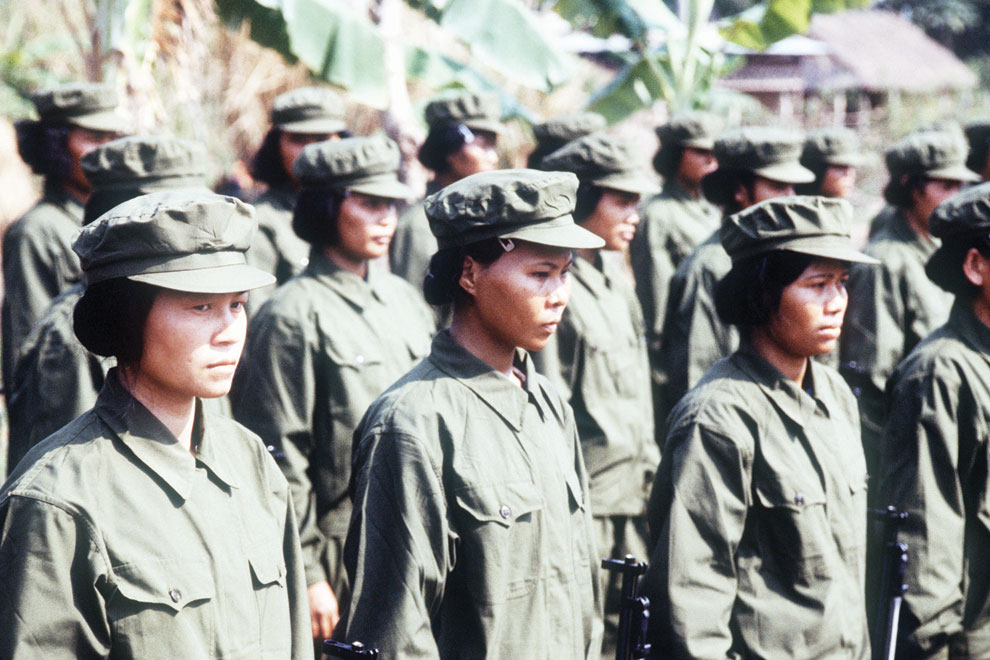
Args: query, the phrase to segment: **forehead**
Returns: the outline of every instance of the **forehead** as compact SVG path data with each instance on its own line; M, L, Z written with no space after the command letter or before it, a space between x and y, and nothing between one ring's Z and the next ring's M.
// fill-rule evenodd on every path
M850 264L847 262L830 259L816 259L807 266L801 277L811 277L821 275L831 275L836 274L840 275L848 273Z

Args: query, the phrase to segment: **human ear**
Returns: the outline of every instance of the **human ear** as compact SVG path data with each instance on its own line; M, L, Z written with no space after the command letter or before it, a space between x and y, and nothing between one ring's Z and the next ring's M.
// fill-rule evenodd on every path
M976 248L970 248L963 261L962 268L965 276L969 282L975 286L979 287L983 286L990 276L990 260L982 256Z
M476 294L477 282L477 276L481 269L481 265L471 256L465 256L462 267L461 275L459 279L459 284L469 295L473 296Z

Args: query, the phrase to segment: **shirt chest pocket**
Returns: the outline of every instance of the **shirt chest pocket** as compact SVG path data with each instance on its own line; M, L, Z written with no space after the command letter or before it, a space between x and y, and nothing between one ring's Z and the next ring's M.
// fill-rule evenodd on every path
M593 337L586 343L586 361L588 370L594 374L593 381L596 387L609 389L621 397L635 397L642 394L643 387L649 384L644 380L646 371L645 340L638 337L615 338Z
M176 559L167 561L155 560L125 565L114 569L116 589L107 600L107 613L112 626L114 647L122 650L121 657L181 657L174 654L193 649L213 649L216 627L214 600L216 596L215 582L207 561Z
M788 474L772 474L756 480L754 486L756 505L750 514L755 516L755 536L764 568L779 573L792 583L805 584L831 576L831 564L835 557L835 545L831 532L825 495L817 479Z
M526 595L535 589L540 577L542 536L545 532L543 517L544 502L535 485L530 482L514 482L464 488L455 494L457 530L461 545L454 571L461 575L466 589L479 601L487 603L499 603Z

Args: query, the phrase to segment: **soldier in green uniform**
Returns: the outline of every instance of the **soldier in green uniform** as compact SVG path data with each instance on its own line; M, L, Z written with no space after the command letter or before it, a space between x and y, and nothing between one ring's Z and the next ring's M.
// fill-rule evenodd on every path
M275 275L278 287L303 270L307 262L310 246L292 231L292 216L300 184L293 173L293 164L305 146L312 143L349 136L345 119L344 99L328 88L307 87L289 91L277 97L272 105L270 128L252 162L252 176L269 187L253 201L260 229L248 254L249 263ZM251 308L257 310L273 291L274 286L252 293Z
M600 250L619 252L627 248L639 222L638 210L641 195L657 191L657 183L638 168L631 145L617 136L595 133L571 142L543 159L544 170L573 172L579 181L574 218L578 224L603 239L604 247L576 250L571 270L572 292L551 349L557 351L558 373L546 373L572 406L590 481L590 494L599 554L604 557L646 556L645 505L660 456L655 436L644 320L628 276L614 260L604 260ZM621 575L603 572L606 622L603 655L614 655L621 598Z
M8 228L3 238L3 262L4 296L2 304L2 375L5 385L11 382L17 354L25 337L56 296L81 278L78 259L71 249L71 243L82 223L83 207L91 189L80 164L82 156L97 146L113 139L126 130L126 123L117 110L117 95L111 87L89 83L77 83L42 89L31 97L40 118L35 121L25 121L17 123L18 149L22 159L38 174L45 178L44 195L36 205Z
M715 301L722 321L738 326L742 340L738 351L718 362L672 411L662 457L649 508L650 535L656 540L643 589L651 601L651 640L664 658L722 660L728 658L836 658L865 660L871 657L864 596L867 472L860 443L855 399L837 372L811 359L836 347L847 299L845 288L849 262L874 262L850 246L852 210L846 201L818 197L790 197L766 201L725 219L720 234L733 268L718 284Z
M571 407L534 368L526 351L542 349L560 322L568 297L567 273L572 249L601 248L604 241L572 223L577 179L570 173L506 170L469 176L426 199L426 211L441 250L432 258L424 290L431 304L453 304L452 323L435 336L430 355L370 406L355 434L354 510L345 550L345 562L354 592L335 635L379 648L384 659L525 658L529 660L597 660L601 649L600 558L595 549L586 473Z
M849 284L850 302L840 349L840 369L859 400L864 448L871 474L875 467L877 444L884 419L883 393L888 378L898 363L926 336L946 321L951 305L951 295L939 288L925 275L924 265L938 247L938 240L929 233L929 215L940 203L959 191L964 182L978 180L977 175L965 167L966 150L962 141L953 132L928 130L911 134L891 147L885 155L890 178L883 195L896 212L880 231L872 236L864 251L882 262L878 268L853 267Z
M245 291L271 282L272 276L246 265L244 256L256 227L250 207L236 200L207 192L173 191L141 196L118 206L84 229L74 243L88 286L76 309L74 325L82 343L95 353L115 356L119 366L110 372L94 408L32 449L0 491L0 657L15 659L262 658L293 660L312 658L300 546L287 482L259 439L232 420L205 412L200 399L222 396L228 391L246 334Z
M731 264L716 231L679 265L670 283L659 360L662 379L656 419L662 422L675 404L717 360L730 354L738 344L736 329L720 320L715 308L714 293L716 283L730 270ZM719 168L704 177L702 187L706 198L723 209L725 216L735 213L763 200L793 194L793 185L812 181L814 174L798 164L804 136L795 131L775 128L748 127L730 130L716 140L714 152Z
M463 93L433 100L425 107L425 117L429 132L418 153L418 160L435 174L427 186L427 194L431 194L452 183L472 174L494 170L498 164L495 140L505 130L500 121L501 111L497 96L486 94ZM422 201L410 206L401 214L396 234L389 251L390 270L406 280L420 291L430 258L437 248L437 243L429 228Z
M659 405L664 377L660 354L661 341L671 279L682 261L718 228L721 210L702 196L701 180L719 166L713 152L715 138L722 130L722 120L711 113L691 112L675 116L656 130L661 144L653 160L654 169L664 178L663 190L645 203L641 214L642 222L629 248L629 253L636 284L636 290L645 318L655 402ZM662 426L664 419L658 418L655 423L658 431Z
M909 559L905 581L909 586L901 610L897 655L898 659L990 658L990 576L985 563L990 547L990 491L987 472L990 419L990 191L989 183L962 192L937 207L930 220L930 231L943 242L928 262L926 272L935 283L956 297L947 323L920 342L892 374L886 387L887 416L879 451L878 482L882 504L892 504L909 515L898 536L909 546Z
M815 180L809 183L795 185L795 191L802 195L819 195L828 197L847 198L853 191L856 183L858 170L865 160L861 152L858 136L850 129L842 127L833 127L812 131L807 135L800 159L801 165L815 173Z
M85 291L85 283L79 282L57 297L24 340L15 366L13 380L7 387L7 401L10 436L8 464L12 469L31 447L93 407L106 379L106 373L114 364L114 359L93 354L79 342L73 331L73 309ZM118 204L140 195L166 189L195 189L206 191L206 150L197 143L169 137L126 137L103 145L83 156L81 165L92 188L84 213L83 225L88 224ZM204 400L204 405L220 414L229 413L226 397Z
M606 120L599 114L591 112L580 112L554 117L543 122L533 125L532 130L537 144L527 158L527 167L534 169L542 169L542 162L544 158L569 142L606 128Z
M435 328L432 313L409 283L383 270L375 260L385 255L396 226L396 201L408 197L410 190L396 179L400 157L397 145L388 138L377 136L322 142L304 147L293 169L302 187L292 223L297 233L312 246L308 265L300 275L278 289L253 319L244 359L232 392L235 418L255 432L279 454L299 516L314 637L328 638L338 615L338 604L346 601L347 585L342 566L342 552L351 510L348 488L351 472L351 441L355 426L370 403L426 353Z

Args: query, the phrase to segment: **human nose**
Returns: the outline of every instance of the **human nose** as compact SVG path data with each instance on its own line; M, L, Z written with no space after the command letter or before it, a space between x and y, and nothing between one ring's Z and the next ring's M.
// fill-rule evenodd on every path
M224 305L218 314L217 319L217 325L213 337L214 343L218 345L227 345L243 343L246 332L246 317L242 307L238 312L233 309L228 305Z
M555 285L550 292L547 298L547 303L550 308L564 307L568 303L571 290L570 280L564 274L555 279Z
M827 288L828 295L825 301L824 310L826 314L834 315L835 314L844 314L848 300L848 294L845 283L837 282Z

